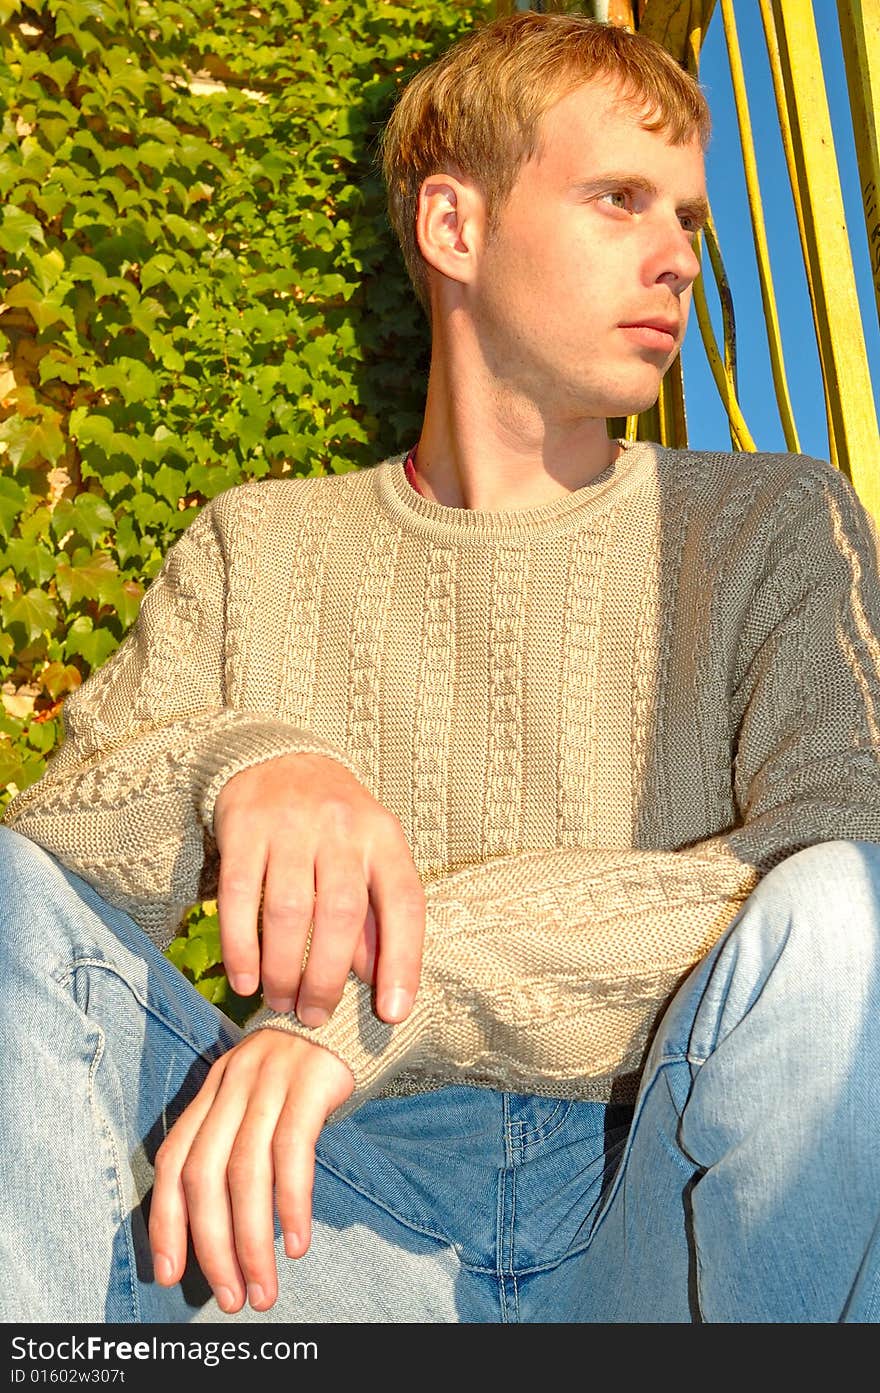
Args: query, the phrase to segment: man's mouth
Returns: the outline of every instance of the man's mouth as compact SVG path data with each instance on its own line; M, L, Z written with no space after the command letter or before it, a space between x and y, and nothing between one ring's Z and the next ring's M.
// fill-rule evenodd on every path
M673 349L677 340L678 323L657 318L641 320L623 324L619 326L632 340L639 343L643 346L667 353Z

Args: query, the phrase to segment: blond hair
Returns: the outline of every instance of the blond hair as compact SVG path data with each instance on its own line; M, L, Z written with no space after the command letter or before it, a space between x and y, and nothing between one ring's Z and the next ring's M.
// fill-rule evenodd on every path
M412 79L405 88L382 134L381 157L391 223L399 240L410 277L424 309L429 310L427 272L416 238L416 218L420 188L427 177L452 165L477 184L485 197L490 234L523 163L540 152L540 118L558 99L597 76L618 80L623 96L645 110L645 128L663 130L675 145L697 136L705 148L710 135L710 111L699 85L660 44L638 33L577 14L524 12L494 20L473 31Z

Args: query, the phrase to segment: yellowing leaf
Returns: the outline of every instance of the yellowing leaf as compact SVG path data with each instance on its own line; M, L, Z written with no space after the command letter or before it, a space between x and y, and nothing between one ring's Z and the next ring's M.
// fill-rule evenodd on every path
M41 590L34 588L9 600L5 600L0 603L0 611L4 625L20 624L25 630L29 641L33 641L43 633L53 631L57 620L57 607L50 597Z
M45 295L27 278L15 284L6 294L6 303L13 307L26 309L40 330L56 323L64 323L70 328L74 328L74 317L72 308L62 303L63 296L66 292L63 287L57 289L53 294Z
M72 565L64 561L59 561L56 571L56 584L58 593L69 607L81 600L95 600L102 604L112 604L114 594L120 583L120 577L115 563L109 555L96 551L88 560L78 565Z
M46 411L41 419L10 417L0 425L0 451L5 444L5 452L16 467L28 464L31 460L42 459L53 464L65 451L66 443L57 423L61 420L60 414Z
M23 209L15 205L9 204L3 209L2 220L0 224L0 247L14 254L24 251L34 241L45 244L45 237L40 223Z
M39 679L48 694L56 701L66 693L75 689L81 684L82 678L80 671L73 665L65 665L57 660L46 665L40 673Z

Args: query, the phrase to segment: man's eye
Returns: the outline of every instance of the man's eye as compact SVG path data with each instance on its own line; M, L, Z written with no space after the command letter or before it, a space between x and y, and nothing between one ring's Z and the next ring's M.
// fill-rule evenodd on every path
M625 190L613 190L602 196L612 202L616 207L620 207L625 209L629 207L630 201L629 193Z

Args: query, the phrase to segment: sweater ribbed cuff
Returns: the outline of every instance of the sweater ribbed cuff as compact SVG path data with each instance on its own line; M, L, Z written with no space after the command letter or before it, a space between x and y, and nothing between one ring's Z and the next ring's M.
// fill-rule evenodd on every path
M402 1071L417 1067L420 1062L423 1049L431 1033L436 1006L435 994L419 990L411 1014L402 1022L393 1025L380 1020L374 1013L372 987L351 974L346 983L341 999L329 1021L321 1027L310 1028L301 1023L293 1013L278 1013L265 1006L246 1023L245 1035L267 1028L284 1031L301 1037L330 1050L350 1069L355 1081L354 1091L349 1100L333 1113L330 1120L335 1120L351 1112L368 1098L377 1094L388 1079Z
M241 713L238 720L219 731L197 754L193 768L193 795L202 824L212 833L215 804L222 788L237 772L274 758L296 753L322 755L335 759L363 784L364 773L348 755L336 746L311 732L299 729L281 721Z

